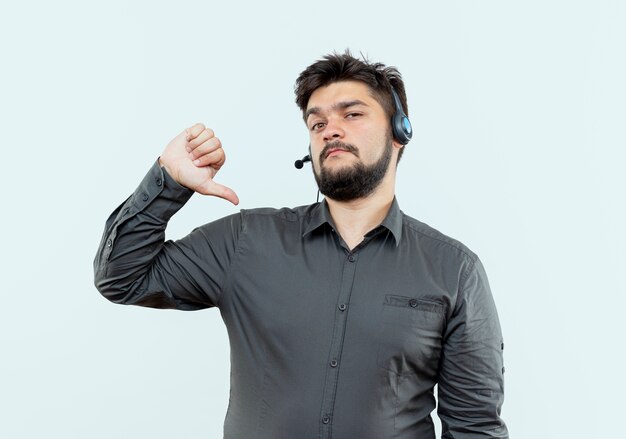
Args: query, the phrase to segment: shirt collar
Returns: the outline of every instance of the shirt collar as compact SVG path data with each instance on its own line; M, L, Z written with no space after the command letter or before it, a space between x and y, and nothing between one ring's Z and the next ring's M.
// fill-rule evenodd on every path
M387 215L381 224L381 225L389 230L393 235L396 243L396 247L399 246L402 236L403 214L399 207L396 197L394 197L392 204Z
M305 225L304 231L302 236L304 237L325 224L327 224L335 230L335 226L325 199L321 202L313 206L308 217L308 224ZM394 236L396 247L399 245L402 235L402 218L403 214L400 209L396 198L394 197L392 204L385 218L382 222L380 226L389 230Z

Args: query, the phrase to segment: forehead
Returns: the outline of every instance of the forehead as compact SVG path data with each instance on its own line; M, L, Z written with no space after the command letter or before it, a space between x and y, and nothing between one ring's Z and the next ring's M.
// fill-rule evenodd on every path
M323 110L339 102L344 102L358 100L369 106L376 106L382 108L373 97L368 86L364 83L359 81L338 81L317 89L312 93L307 104L307 109L316 108Z

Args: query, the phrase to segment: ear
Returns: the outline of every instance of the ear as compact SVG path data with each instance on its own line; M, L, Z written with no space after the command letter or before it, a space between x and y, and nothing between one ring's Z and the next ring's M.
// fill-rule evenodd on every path
M392 145L394 148L395 149L399 151L399 150L405 146L406 145L404 145L400 143L394 138L392 141Z

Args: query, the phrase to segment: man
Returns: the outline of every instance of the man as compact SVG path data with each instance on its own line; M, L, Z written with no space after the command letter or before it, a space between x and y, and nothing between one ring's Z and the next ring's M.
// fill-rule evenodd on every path
M163 242L167 221L195 192L220 197L238 204L237 194L213 180L226 159L219 140L210 129L199 123L181 132L167 146L136 191L109 218L95 262L96 286L105 297L116 303L189 310L218 306L228 331L231 349L231 393L223 437L239 439L280 439L333 438L338 439L435 438L430 412L435 408L434 387L438 383L439 413L443 427L443 438L508 438L507 428L499 416L503 397L502 337L495 307L480 259L465 246L401 212L394 195L397 162L410 135L404 86L397 69L354 58L348 53L325 56L302 72L296 83L296 98L310 133L310 155L316 181L325 198L324 202L292 209L248 209L199 227L182 240Z

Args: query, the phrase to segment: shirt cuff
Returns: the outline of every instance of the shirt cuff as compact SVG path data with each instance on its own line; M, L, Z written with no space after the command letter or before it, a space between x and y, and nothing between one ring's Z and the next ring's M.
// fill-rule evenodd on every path
M193 195L194 191L183 186L176 182L159 163L157 159L131 197L131 209L137 213L139 212L148 213L166 223Z

